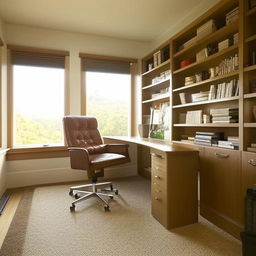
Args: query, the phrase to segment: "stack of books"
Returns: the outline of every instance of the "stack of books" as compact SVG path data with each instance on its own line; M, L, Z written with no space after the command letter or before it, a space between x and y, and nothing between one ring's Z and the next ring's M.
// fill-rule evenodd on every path
M226 25L227 25L237 20L238 18L238 7L235 8L226 14Z
M236 79L231 80L231 81L218 84L216 88L215 87L216 92L215 99L219 99L232 97L240 95L239 94L239 87L238 80Z
M179 93L180 100L181 104L186 104L187 103L186 98L186 94L184 93Z
M224 59L216 68L216 72L214 72L218 75L223 75L229 73L238 69L239 61L238 56L236 53L235 55L230 57L231 58Z
M202 122L202 110L197 110L195 111L187 111L186 116L186 124L201 124Z
M204 24L197 28L197 38L200 38L208 35L217 30L216 29L215 21L212 19L210 20Z
M256 143L251 143L251 146L249 147L247 147L247 151L252 152L256 152Z
M187 41L179 47L179 51L194 44L197 38L196 36Z
M191 136L183 135L182 134L181 139L182 137L181 142L190 143L192 143L190 144L194 143L195 137Z
M228 39L226 39L218 43L218 51L221 51L229 47L230 45L230 40Z
M153 54L153 59L154 67L156 67L160 65L161 63L161 51L157 51L157 52Z
M218 147L232 149L239 149L239 138L236 136L228 136L227 141L221 140L218 141Z
M220 132L196 132L196 134L194 142L195 144L207 146L218 146L218 141L223 138L224 134Z
M198 62L204 60L209 56L207 48L205 48L196 53L196 61Z
M160 75L153 78L152 79L152 84L153 84L166 80L170 78L171 71L170 70L166 70L166 71L160 73Z
M238 108L224 108L220 109L210 109L210 114L212 118L212 123L224 124L231 123L237 123L238 121Z
M196 81L196 80L195 76L187 76L189 77L185 77L185 86L188 85L194 84Z
M209 91L200 91L202 92L192 94L191 96L192 102L194 102L207 101L209 97Z
M238 42L238 35L240 34L237 33L233 35L233 45L237 44Z

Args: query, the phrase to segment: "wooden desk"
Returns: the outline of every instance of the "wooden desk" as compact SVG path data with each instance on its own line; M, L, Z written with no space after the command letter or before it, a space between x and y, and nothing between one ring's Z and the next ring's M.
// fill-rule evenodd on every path
M164 226L168 229L171 229L198 222L198 150L191 149L169 142L160 141L155 139L150 139L135 137L129 137L107 136L105 138L122 142L133 143L150 148L151 162L151 184L152 208L151 206L152 215Z

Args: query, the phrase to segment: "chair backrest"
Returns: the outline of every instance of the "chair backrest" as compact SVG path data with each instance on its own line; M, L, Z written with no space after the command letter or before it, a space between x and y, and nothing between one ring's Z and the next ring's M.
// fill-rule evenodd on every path
M79 116L65 116L63 119L65 137L68 145L68 147L78 147L85 148L92 154L96 154L103 153L105 150L105 145L103 144L103 140L101 136L97 127L98 127L97 119L95 117Z

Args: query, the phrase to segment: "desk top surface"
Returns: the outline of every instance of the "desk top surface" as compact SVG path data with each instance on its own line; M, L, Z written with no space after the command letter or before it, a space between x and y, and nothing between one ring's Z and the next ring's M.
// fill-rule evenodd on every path
M174 143L167 141L157 139L145 138L125 136L104 136L105 139L109 139L114 140L131 143L133 143L145 146L156 149L161 151L168 152L196 152L199 150L188 148L186 147L181 145L177 145Z

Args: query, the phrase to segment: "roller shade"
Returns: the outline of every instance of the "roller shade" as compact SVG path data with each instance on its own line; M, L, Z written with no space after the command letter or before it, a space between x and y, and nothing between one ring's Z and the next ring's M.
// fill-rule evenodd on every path
M64 68L65 64L65 56L56 55L52 54L44 53L39 53L22 51L18 51L12 50L11 54L12 58L12 64L15 65L35 66L40 67L47 67L60 68Z
M82 59L82 67L83 71L96 72L111 73L126 74L130 74L130 63L128 62L126 62L111 60L91 59L87 58L86 59Z

